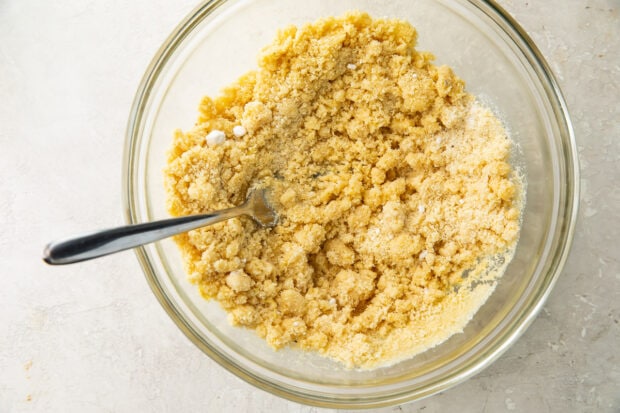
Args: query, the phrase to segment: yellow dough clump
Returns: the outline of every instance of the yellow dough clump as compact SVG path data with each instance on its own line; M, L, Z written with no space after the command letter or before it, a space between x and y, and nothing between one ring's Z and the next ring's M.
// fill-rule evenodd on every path
M400 20L375 19L358 11L339 18L326 18L299 28L291 26L279 32L274 42L261 51L257 70L247 73L216 98L203 98L197 125L188 132L176 131L165 174L169 211L176 216L212 211L241 204L249 189L258 185L272 188L271 197L281 219L275 228L262 228L244 216L176 237L192 281L206 298L216 299L230 315L231 323L253 329L275 349L290 345L323 354L350 367L372 368L407 358L440 343L461 330L492 291L495 282L511 258L519 231L521 183L509 162L511 143L500 121L464 90L464 83L449 67L432 65L433 55L415 50L416 29Z

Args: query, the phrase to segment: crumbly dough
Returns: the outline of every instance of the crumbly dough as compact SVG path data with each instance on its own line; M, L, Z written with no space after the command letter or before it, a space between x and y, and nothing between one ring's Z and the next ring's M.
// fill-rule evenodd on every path
M433 346L460 331L492 291L495 279L503 270L519 235L520 183L508 161L511 144L500 121L464 90L464 84L449 67L432 65L433 55L415 50L416 30L400 20L374 20L366 14L354 12L339 18L326 18L300 28L288 27L259 55L258 70L247 73L215 99L204 97L197 126L187 132L176 131L165 174L169 211L174 215L194 214L239 205L253 185L272 188L271 197L281 219L275 229L262 228L245 216L176 237L191 278L205 297L215 299L229 312L231 323L253 329L275 349L290 345L320 353L352 367L371 368L403 359ZM214 130L225 132L226 141L209 146L204 138Z

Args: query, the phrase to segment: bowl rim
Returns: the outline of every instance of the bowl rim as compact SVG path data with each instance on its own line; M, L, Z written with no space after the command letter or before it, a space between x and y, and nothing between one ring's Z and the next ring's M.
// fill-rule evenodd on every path
M310 394L294 386L271 381L234 363L216 348L202 341L184 319L180 309L166 294L144 247L135 248L135 252L149 286L164 310L186 337L213 360L243 380L261 389L289 400L315 406L333 408L373 408L394 405L424 398L454 386L475 375L490 365L506 351L527 329L542 308L561 272L571 249L577 219L579 199L579 165L575 137L566 102L550 67L533 41L515 19L493 0L465 0L490 18L510 39L527 60L542 85L555 115L561 138L561 151L564 155L564 173L566 180L564 204L559 206L566 212L558 227L557 245L541 285L522 310L520 316L513 319L484 351L460 364L458 369L446 374L430 384L418 389L405 388L398 392L389 392L362 399L354 395L348 397L341 395L328 399L325 394L315 391ZM135 183L131 172L137 161L136 148L139 142L144 108L150 97L152 89L167 63L179 45L201 21L230 0L207 0L195 7L176 27L158 50L148 66L137 89L131 108L127 125L123 157L122 198L125 221L129 224L140 222L137 216Z

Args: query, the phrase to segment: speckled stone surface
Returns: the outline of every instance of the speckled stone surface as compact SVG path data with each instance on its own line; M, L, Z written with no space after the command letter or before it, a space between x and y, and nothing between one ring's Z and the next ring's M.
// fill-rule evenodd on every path
M0 2L0 259L2 286L0 290L0 412L244 412L313 412L322 410L289 402L247 385L206 357L181 334L151 294L132 252L74 266L51 268L39 261L42 247L48 240L88 229L122 224L120 189L124 129L133 94L147 64L168 33L195 6L195 0L67 1L4 0ZM582 168L582 202L574 245L564 271L541 314L523 337L487 370L459 386L419 402L380 410L384 412L620 412L620 403L620 125L620 3L616 0L501 0L502 4L535 40L557 76L572 114Z

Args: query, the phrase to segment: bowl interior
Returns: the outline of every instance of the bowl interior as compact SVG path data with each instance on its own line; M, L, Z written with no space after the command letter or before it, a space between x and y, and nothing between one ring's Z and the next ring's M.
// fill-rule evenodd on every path
M520 239L514 258L492 295L463 331L440 345L411 359L371 371L346 370L336 363L314 354L288 349L275 352L251 331L230 326L225 313L216 302L206 302L187 280L176 245L170 239L148 246L142 251L149 278L161 300L169 306L175 320L195 342L223 365L248 379L302 401L330 397L334 400L387 399L397 394L422 395L436 391L473 373L500 352L532 314L556 273L552 258L565 239L557 234L566 219L566 176L571 173L566 157L567 127L539 67L532 66L532 57L494 7L479 1L392 0L388 1L358 0L291 2L287 0L231 0L210 3L198 9L171 39L167 48L162 49L150 77L146 81L136 115L129 169L131 219L136 222L167 218L162 172L174 128L189 129L197 119L197 107L202 95L217 95L221 88L256 66L258 50L272 41L277 29L290 24L302 24L328 15L340 15L349 10L363 10L375 17L394 17L407 20L419 31L418 49L434 52L437 64L448 64L466 81L468 90L501 116L516 144L512 161L526 177L526 202Z

